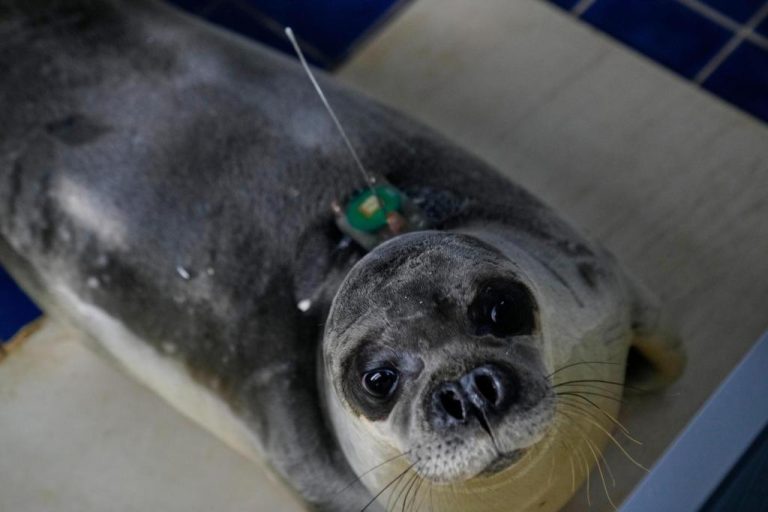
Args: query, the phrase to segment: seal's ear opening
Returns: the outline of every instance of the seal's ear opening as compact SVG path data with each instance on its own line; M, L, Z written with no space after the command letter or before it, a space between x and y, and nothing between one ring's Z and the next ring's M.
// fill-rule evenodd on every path
M633 337L626 361L626 383L628 391L643 392L651 392L660 390L675 381L683 372L686 360L684 349L680 338L667 324L665 317L654 296L641 285L632 279L628 279L633 301Z

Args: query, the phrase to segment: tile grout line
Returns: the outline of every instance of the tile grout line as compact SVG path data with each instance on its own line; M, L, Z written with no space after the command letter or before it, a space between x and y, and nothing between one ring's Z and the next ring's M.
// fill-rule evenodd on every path
M676 2L686 7L713 22L736 33L743 28L743 25L735 21L729 17L721 13L717 10L703 3L699 0L676 0Z
M581 17L597 0L579 0L579 2L573 6L570 10L571 14L577 17Z
M675 0L680 4L699 14L703 17L721 26L734 32L738 32L745 26L724 15L715 9L704 4L699 0ZM768 38L767 38L751 30L746 36L749 41L763 49L768 51Z
M714 55L710 61L705 64L695 76L692 81L698 85L702 85L705 80L710 77L744 40L746 36L741 31L736 34L724 45L718 53Z
M768 3L766 3L747 22L721 49L694 77L693 82L698 85L702 85L722 64L735 50L753 31L768 15ZM688 0L677 0L680 1L690 1Z
M746 39L760 48L768 52L768 38L765 37L757 33L752 30L747 34Z
M733 32L739 32L744 26L715 9L701 2L701 0L675 0L675 1L716 24ZM598 0L580 0L568 11L578 19ZM751 30L746 36L747 40L764 50L768 51L768 38Z

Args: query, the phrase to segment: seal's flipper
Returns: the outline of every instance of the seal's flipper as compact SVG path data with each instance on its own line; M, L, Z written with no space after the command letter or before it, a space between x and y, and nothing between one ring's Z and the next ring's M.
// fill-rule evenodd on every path
M669 325L665 315L655 296L636 280L628 276L627 281L631 290L633 303L632 319L633 337L628 353L626 377L628 391L649 392L656 391L674 382L683 372L686 361L685 351L680 337Z

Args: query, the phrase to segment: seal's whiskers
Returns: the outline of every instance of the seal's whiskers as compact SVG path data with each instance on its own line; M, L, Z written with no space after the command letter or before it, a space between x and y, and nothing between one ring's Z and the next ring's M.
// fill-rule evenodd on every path
M565 365L555 370L551 373L546 376L547 379L549 379L556 374L567 369L577 366L581 365L594 364L613 365L617 366L621 366L620 363L604 361L580 361Z
M555 384L551 387L556 388L571 384L578 384L597 383L609 385L614 385L622 387L622 388L631 389L622 382L613 381L598 379L579 379L575 380L567 381Z
M601 478L602 483L606 498L614 510L618 510L618 508L613 501L608 490L604 474L600 463L600 459L597 454L593 447L593 443L585 436L586 444L592 454L594 458L596 467ZM607 467L608 467L604 457L601 456Z
M638 445L642 445L642 442L632 436L627 428L614 417L606 412L600 407L589 399L585 399L596 408L618 428L626 438ZM559 402L561 405L565 405L580 410L586 414L592 416L591 411L580 405L580 403L565 401L565 399L572 397L568 396L563 398L563 400ZM576 398L584 398L576 395L572 395Z
M418 512L426 502L427 495L431 492L431 485L426 479L422 479L423 491L421 498L416 505L415 512Z
M573 455L569 455L569 459L571 470L572 479L571 484L571 493L575 493L575 485L576 479L574 463L573 459Z
M586 433L572 417L561 411L564 416L570 419L574 426L579 430L584 441L595 462L607 500L615 510L618 510L610 495L603 470L600 460L602 459L607 471L610 471L607 461L600 451L589 438ZM612 476L612 472L610 472L611 478ZM615 486L615 479L613 483Z
M369 508L372 504L376 502L379 497L388 489L397 482L405 476L419 461L416 461L410 465L382 488L377 494L373 496L371 500L359 511L363 512Z
M394 507L396 508L397 504L402 496L402 506L401 511L404 512L405 510L408 497L414 485L418 481L419 477L418 473L414 471L414 473L411 478L407 481L405 485L396 499L394 503Z
M577 453L583 463L587 481L586 486L587 502L589 507L591 508L591 469L589 464L586 458L580 449L578 448Z
M586 479L585 490L588 507L591 507L591 472L590 465L581 450L576 446L571 445L570 451L578 457L578 461L583 467L583 471ZM564 420L568 420L570 425L573 420L564 416L556 418L555 425L558 426L562 424ZM581 432L580 437L585 436ZM566 442L564 436L562 441Z
M584 413L579 413L576 411L573 412L577 414L594 425L608 436L609 438L620 450L631 462L639 468L647 472L648 469L631 456L628 452L618 441L611 433L596 421L590 416ZM565 414L567 417L567 413L562 413Z
M552 485L552 480L554 472L555 466L556 458L554 454L550 457L551 461L547 482L547 485L550 486Z
M567 439L566 435L560 430L561 423L557 421L553 425L553 430L557 433L556 437L559 443L563 444L569 455L569 461L571 468L571 491L573 494L576 490L576 470L574 462L574 455L578 455L575 447Z
M411 487L404 497L403 502L402 512L405 512L406 508L408 508L408 510L412 510L415 505L415 501L418 496L419 490L424 481L424 479L417 476L415 483L415 487L412 483ZM413 494L409 503L408 496L412 489L413 490Z
M571 493L574 493L576 489L576 474L574 462L573 458L574 450L571 444L563 439L563 441L567 448L569 453L569 461L571 469Z
M402 477L398 483L394 485L389 494L385 508L387 510L394 510L394 507L396 507L399 500L406 488L413 477L411 475Z
M337 494L343 492L356 483L362 480L366 476L376 470L381 468L387 464L392 462L400 458L409 454L411 450L404 452L385 460L369 469L358 476L352 481L338 491L337 490Z
M579 390L567 390L558 392L558 396L570 396L578 394L584 394L594 396L596 396L617 402L623 404L625 403L625 401L617 397L591 391Z

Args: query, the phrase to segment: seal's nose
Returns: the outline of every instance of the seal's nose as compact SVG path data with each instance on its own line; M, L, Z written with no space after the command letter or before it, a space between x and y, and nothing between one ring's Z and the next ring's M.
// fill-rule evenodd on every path
M494 416L504 412L512 404L515 393L511 372L491 364L487 364L474 369L456 381L443 383L437 386L432 393L431 403L433 411L432 420L433 426L437 428L443 428L465 423L474 415L484 423L489 416Z
M497 367L493 365L485 365L471 371L460 380L462 386L472 404L479 409L485 411L494 409L501 405L504 399L505 391L503 384L504 379L501 370Z
M468 410L470 404L464 391L458 383L454 382L449 382L441 385L434 391L432 400L435 413L435 419L438 425L436 426L448 426L466 422Z

